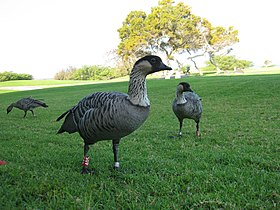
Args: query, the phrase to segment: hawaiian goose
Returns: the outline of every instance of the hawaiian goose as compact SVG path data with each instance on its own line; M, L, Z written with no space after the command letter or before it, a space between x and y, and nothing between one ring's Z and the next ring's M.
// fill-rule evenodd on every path
M37 108L38 107L49 107L44 102L34 99L30 97L26 97L28 98L23 98L14 103L11 104L7 109L7 114L12 111L13 107L15 107L24 111L24 113L25 113L23 117L26 117L28 111L32 112L33 116L35 116L33 109Z
M182 82L177 86L176 97L174 101L173 102L172 106L174 114L176 115L179 121L180 125L179 130L179 134L178 134L181 138L182 134L182 129L183 121L185 118L192 119L196 122L196 136L200 136L201 134L200 133L199 124L202 113L202 107L201 100L199 96L193 92L188 82ZM187 91L189 92L185 93L183 93Z
M130 134L142 125L148 116L150 108L150 102L147 95L146 80L146 75L163 70L171 70L171 68L165 65L162 61L160 57L150 55L140 59L135 63L131 72L128 90L128 94L116 92L96 92L84 98L75 106L61 115L57 120L58 121L66 115L64 122L58 132L59 133L67 132L70 133L78 132L84 141L84 156L82 164L83 167L81 173L94 173L88 169L89 161L89 157L87 154L89 150L89 146L103 140L112 140L112 144L114 157L114 168L118 169L120 165L118 159L118 145L121 138Z

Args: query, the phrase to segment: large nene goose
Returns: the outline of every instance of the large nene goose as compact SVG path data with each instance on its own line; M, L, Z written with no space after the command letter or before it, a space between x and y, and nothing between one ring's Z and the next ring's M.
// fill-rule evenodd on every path
M182 129L183 121L185 118L192 119L196 122L196 135L198 136L202 135L200 133L199 124L202 113L202 107L201 100L199 96L193 92L188 82L183 82L178 84L176 92L176 97L174 101L173 102L172 106L174 114L176 115L178 119L180 124L179 129L179 136L182 136ZM183 93L186 92L188 93Z
M119 168L118 153L118 145L121 138L130 134L142 125L148 116L150 108L150 102L147 95L146 80L146 75L163 70L171 70L171 68L165 65L162 61L160 57L150 55L140 59L135 63L131 72L128 90L128 94L116 92L96 92L84 98L75 106L61 115L57 120L58 121L66 116L65 120L58 132L59 133L67 132L70 133L78 132L84 141L84 156L82 164L83 167L81 173L94 173L88 168L89 162L89 158L87 154L89 149L89 145L95 144L97 142L103 140L112 140L114 159L114 168Z
M12 111L13 107L15 107L24 111L24 113L25 113L23 117L26 117L28 111L32 112L33 116L35 116L33 109L37 108L38 107L49 107L44 102L34 99L30 97L26 97L28 98L23 98L14 103L11 104L7 109L7 114Z

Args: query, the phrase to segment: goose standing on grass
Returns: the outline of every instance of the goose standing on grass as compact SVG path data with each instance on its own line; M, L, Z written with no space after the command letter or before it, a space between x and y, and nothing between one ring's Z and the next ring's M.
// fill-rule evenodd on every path
M12 111L13 107L15 107L24 111L24 113L25 113L23 117L25 118L27 114L27 111L30 111L34 117L35 115L33 109L37 108L38 107L42 107L47 108L48 106L48 105L41 101L34 99L30 97L26 97L28 98L23 98L14 103L11 104L7 109L7 114Z
M150 108L150 102L147 95L146 80L146 75L163 70L171 70L171 68L165 65L162 61L160 57L149 55L140 59L135 63L131 72L128 90L128 94L116 92L96 92L84 98L75 106L61 115L57 120L58 121L66 115L64 122L58 132L59 133L67 132L70 133L78 132L84 141L84 156L82 164L83 167L81 172L82 174L93 173L88 167L89 163L89 157L87 154L89 150L89 146L101 140L112 140L112 144L114 157L114 167L115 169L119 168L118 151L118 145L121 138L130 134L142 125L148 116Z
M201 100L199 96L193 92L188 82L183 82L178 84L176 92L176 97L174 101L173 102L172 106L174 114L176 115L178 119L180 124L179 129L179 134L178 134L181 138L182 134L182 131L183 121L185 118L192 119L196 122L196 136L201 136L199 126L200 120L202 113L202 107ZM183 93L186 92L188 93Z

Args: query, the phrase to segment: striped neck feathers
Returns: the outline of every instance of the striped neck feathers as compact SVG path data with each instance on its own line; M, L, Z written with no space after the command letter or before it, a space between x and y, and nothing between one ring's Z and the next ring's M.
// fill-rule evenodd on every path
M183 104L187 102L184 96L184 92L177 90L176 93L177 104Z
M146 75L143 72L139 71L132 71L130 75L130 78L128 90L128 97L132 104L142 106L146 106L144 107L150 106L150 102L147 95L146 79Z

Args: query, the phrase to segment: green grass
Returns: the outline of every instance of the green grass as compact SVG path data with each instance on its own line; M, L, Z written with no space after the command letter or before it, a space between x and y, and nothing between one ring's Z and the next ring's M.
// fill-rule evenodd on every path
M252 67L244 69L242 69L243 73L236 73L232 70L222 70L222 71L218 76L230 76L251 75L259 75L276 74L280 74L280 68L277 66L273 67L257 67L259 68ZM204 70L203 72L204 76L217 76L216 72L217 71L209 70ZM197 73L193 75L200 75Z
M13 81L10 81L0 82L0 94L5 93L17 91L25 89L21 87L29 87L29 89L33 89L33 87L35 88L39 86L40 88L43 87L45 88L50 87L62 86L69 85L75 85L89 83L93 83L93 81L89 81L65 80L17 80Z
M81 84L102 83L115 82L126 81L128 80L128 76L124 76L124 77L117 78L109 80L104 81L102 80L60 80L18 80L10 81L0 82L0 87L19 86L44 86L71 85Z
M0 82L0 94L5 93L17 91L26 90L26 86L29 90L34 89L49 88L66 86L90 84L94 84L111 83L115 82L128 81L128 76L124 76L124 77L117 78L110 80L105 80L107 81L101 80L96 81L82 80L22 80L10 81Z
M120 171L112 171L113 157L111 141L98 142L90 149L91 163L97 173L92 176L79 174L83 155L83 143L78 134L69 134L55 135L62 122L55 122L56 118L86 95L95 91L127 91L127 82L96 84L7 93L1 94L0 107L0 159L5 160L9 163L0 167L0 209L280 209L280 143L279 139L280 99L280 75L260 75L252 76L191 77L177 80L151 80L147 81L149 98L151 102L151 113L144 125L132 134L122 139L119 148L121 167ZM171 109L171 103L175 95L176 85L182 81L188 81L196 92L201 96L204 110L201 125L202 138L195 137L195 124L189 120L185 120L183 138L168 138L177 133L179 124ZM23 119L23 111L13 110L8 116L5 110L10 103L28 95L42 99L49 105L48 109L39 108L35 110L37 117L32 117L30 113Z
M77 84L89 82L90 81L72 80L13 80L15 81L10 81L0 82L0 87L15 86L42 86L53 85L70 84Z
M249 68L244 70L245 74L249 75L256 74L280 74L280 70L279 66L277 67L269 67L255 68L251 67L253 68Z

